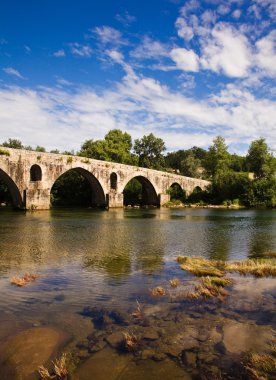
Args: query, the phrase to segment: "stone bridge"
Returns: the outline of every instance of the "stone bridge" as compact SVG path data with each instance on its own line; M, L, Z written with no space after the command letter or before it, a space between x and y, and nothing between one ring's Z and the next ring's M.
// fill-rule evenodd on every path
M142 184L142 189L143 196L142 203L150 205L161 206L170 199L168 191L173 184L178 184L189 195L197 186L203 190L211 183L207 181L139 167L91 159L83 157L58 154L44 153L33 151L14 149L4 147L0 147L0 178L8 187L11 194L14 206L29 209L49 209L51 206L50 197L52 188L56 180L65 173L71 170L78 172L86 178L91 186L92 192L92 202L93 206L113 207L123 207L124 197L123 192L125 187L129 181L135 178Z

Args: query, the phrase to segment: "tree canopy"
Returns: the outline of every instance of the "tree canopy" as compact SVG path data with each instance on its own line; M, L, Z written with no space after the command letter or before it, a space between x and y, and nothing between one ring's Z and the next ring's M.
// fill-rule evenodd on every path
M162 153L166 150L165 143L161 138L155 137L151 132L148 136L144 135L143 138L135 140L134 148L134 152L138 155L139 161L139 166L154 169L159 169L164 168L165 164L165 160Z

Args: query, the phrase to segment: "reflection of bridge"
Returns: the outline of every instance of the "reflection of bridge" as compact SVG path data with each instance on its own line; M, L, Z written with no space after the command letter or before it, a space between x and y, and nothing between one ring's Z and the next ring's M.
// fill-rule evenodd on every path
M143 204L161 206L169 200L168 190L174 183L178 184L188 195L197 187L204 189L209 185L208 181L186 177L159 171L121 164L96 160L77 156L72 156L6 148L2 147L0 151L0 178L9 188L15 206L30 208L45 209L50 209L50 198L51 190L55 182L61 175L70 170L74 170L82 175L87 179L91 186L93 197L92 203L96 206L123 207L123 192L126 185L131 179L136 178L142 184L143 190Z

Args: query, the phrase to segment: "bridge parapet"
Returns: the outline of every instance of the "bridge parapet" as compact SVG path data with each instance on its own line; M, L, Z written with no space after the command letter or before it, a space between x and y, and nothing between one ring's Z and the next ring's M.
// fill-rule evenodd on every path
M187 177L170 173L123 164L103 161L77 156L73 156L15 149L0 147L0 177L8 186L12 195L13 201L15 206L37 209L49 209L51 190L56 180L62 175L70 170L76 171L83 175L88 181L93 189L94 197L93 204L96 206L123 207L123 192L126 185L131 179L136 178L142 183L145 200L149 204L153 204L157 206L161 206L169 200L168 190L172 184L177 183L189 195L197 186L204 190L211 183L208 181Z

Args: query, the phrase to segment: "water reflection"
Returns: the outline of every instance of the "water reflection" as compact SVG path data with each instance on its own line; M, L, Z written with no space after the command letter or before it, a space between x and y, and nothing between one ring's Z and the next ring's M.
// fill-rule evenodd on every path
M49 292L49 299L54 297L51 292L65 292L65 302L83 306L87 296L99 299L110 297L117 300L119 290L121 299L128 299L130 294L136 294L139 289L144 292L150 287L168 277L168 273L176 268L175 259L177 255L204 256L212 259L231 260L243 259L249 256L256 255L268 250L274 251L276 246L275 228L276 224L275 210L244 210L240 211L203 209L180 209L176 210L158 209L127 209L105 211L93 210L57 210L22 214L6 211L0 211L0 304L7 298L9 306L19 302L22 294L38 299L40 290ZM9 285L9 278L28 271L39 272L42 276L38 284L28 290L18 293ZM119 288L114 292L114 283Z

